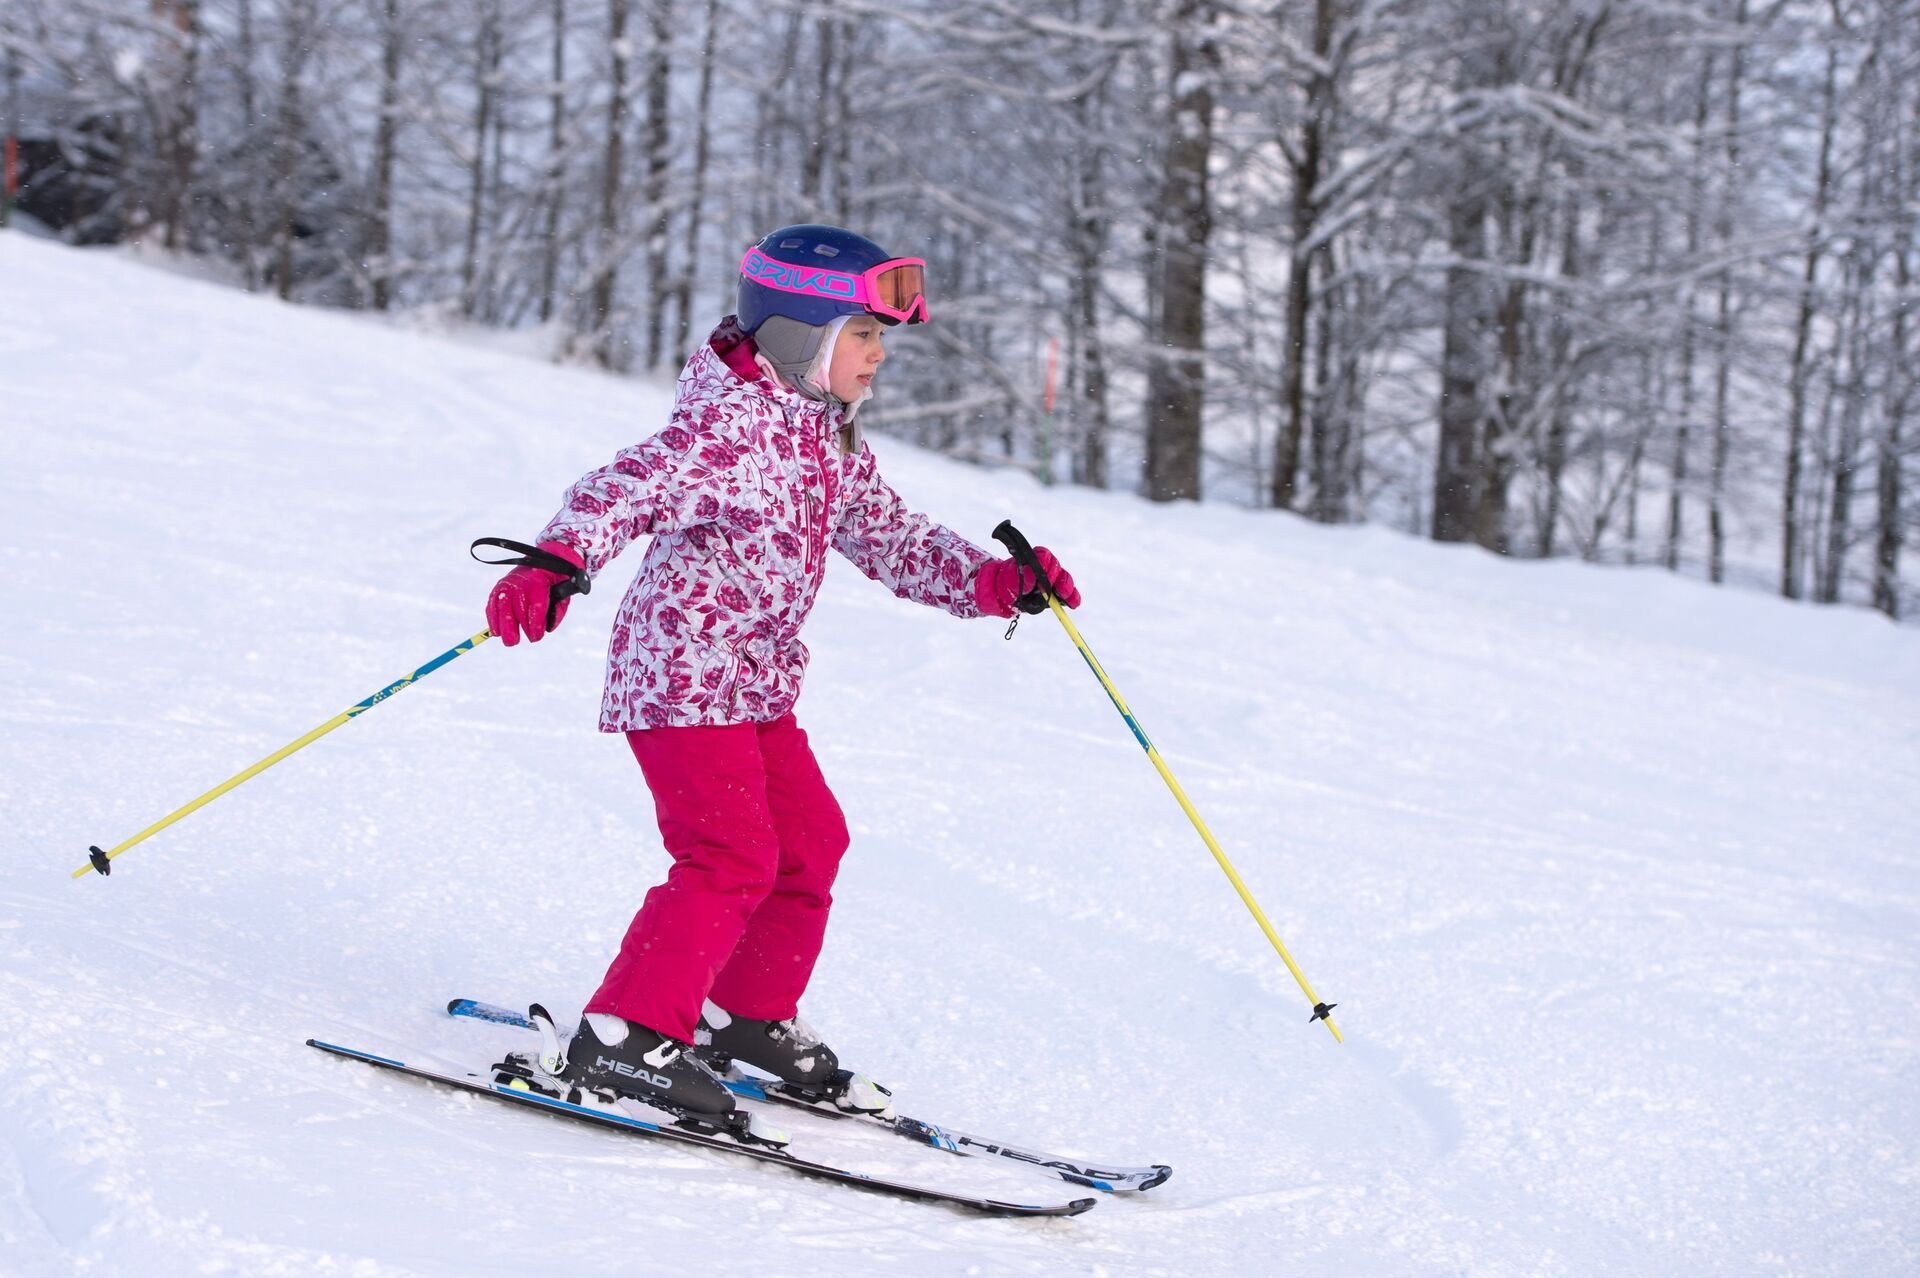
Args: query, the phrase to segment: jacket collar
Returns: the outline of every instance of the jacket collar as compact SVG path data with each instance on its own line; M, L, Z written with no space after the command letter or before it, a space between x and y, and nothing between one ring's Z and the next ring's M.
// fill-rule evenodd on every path
M751 336L741 329L735 316L729 315L722 320L707 340L707 348L721 368L711 370L721 381L738 380L750 390L776 402L795 425L810 424L825 436L839 430L840 412L770 379L756 361L757 349ZM690 367L688 372L697 376L696 370Z

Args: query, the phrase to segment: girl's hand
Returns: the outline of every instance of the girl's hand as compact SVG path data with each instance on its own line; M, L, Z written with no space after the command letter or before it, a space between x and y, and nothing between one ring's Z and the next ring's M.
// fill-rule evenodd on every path
M564 618L570 599L552 601L553 585L568 579L555 572L524 565L513 569L496 584L488 598L486 613L489 629L508 647L517 645L523 630L530 643L539 641ZM580 567L585 561L578 551L564 542L548 541L540 544L539 549L554 554ZM550 606L552 610L552 626L547 625Z
M1020 567L1014 559L990 559L980 566L975 578L974 593L976 602L983 613L1002 618L1014 616L1016 599L1036 587L1032 572ZM1069 608L1078 608L1081 597L1070 575L1046 547L1034 547L1034 553L1060 601Z

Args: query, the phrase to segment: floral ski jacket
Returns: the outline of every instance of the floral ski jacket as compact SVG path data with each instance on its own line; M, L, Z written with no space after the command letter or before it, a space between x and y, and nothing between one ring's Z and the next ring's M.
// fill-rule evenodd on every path
M680 376L671 424L575 482L540 538L572 545L595 578L630 541L650 533L654 539L620 606L612 631L600 726L602 731L772 721L790 711L799 694L809 653L798 637L821 586L829 546L897 595L968 618L981 615L971 587L987 552L907 507L880 476L870 446L848 456L839 450L840 412L767 380L754 363L752 343L728 320L690 360Z

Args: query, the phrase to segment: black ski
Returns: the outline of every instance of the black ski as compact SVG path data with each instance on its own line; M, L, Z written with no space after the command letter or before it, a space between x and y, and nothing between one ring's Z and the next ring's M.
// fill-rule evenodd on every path
M361 1050L310 1039L308 1045L328 1053L526 1107L633 1134L656 1137L777 1164L806 1175L905 1198L941 1203L983 1214L1005 1216L1074 1216L1094 1207L1096 1198L1036 1204L1005 1202L875 1176L799 1157L784 1149L758 1144L745 1144L725 1136L705 1134L675 1126L673 1116L630 1101L619 1101L609 1108L591 1107L498 1082L492 1077L458 1069L408 1063Z
M737 1069L722 1080L742 1099L773 1102L836 1118L844 1118L874 1125L906 1138L960 1155L994 1157L1026 1166L1073 1184L1113 1193L1140 1192L1158 1186L1170 1177L1173 1169L1163 1163L1139 1167L1103 1166L972 1136L944 1126L909 1117L849 1113L827 1102L788 1090L783 1083L743 1075ZM505 1007L468 999L455 999L446 1006L449 1014L533 1031L536 1027L528 1016Z

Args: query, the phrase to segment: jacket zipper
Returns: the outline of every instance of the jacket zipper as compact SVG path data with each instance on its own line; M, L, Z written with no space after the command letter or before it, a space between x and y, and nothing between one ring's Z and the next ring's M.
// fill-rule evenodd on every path
M803 568L810 582L818 558L815 533L821 522L819 503L810 491L806 499L806 504L808 520L803 561Z
M810 581L815 566L824 555L826 535L825 524L830 503L824 441L816 432L814 440L816 471L819 478L821 496L817 501L810 489L808 494L807 569Z

